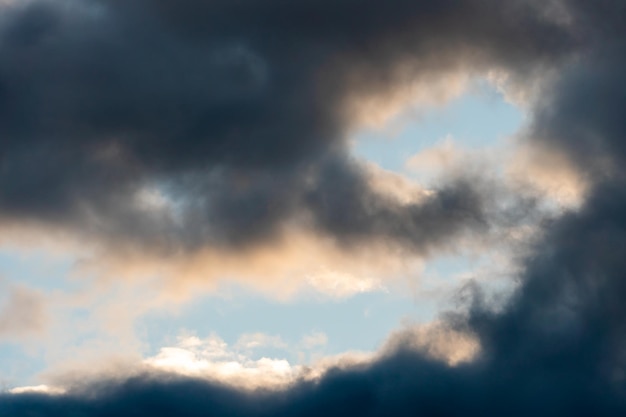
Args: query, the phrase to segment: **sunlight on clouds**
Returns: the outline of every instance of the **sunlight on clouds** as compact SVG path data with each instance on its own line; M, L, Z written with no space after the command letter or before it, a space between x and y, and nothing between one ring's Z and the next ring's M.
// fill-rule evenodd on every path
M208 243L192 250L176 250L163 252L148 246L108 241L106 237L76 236L39 225L11 223L2 225L4 233L0 240L2 247L19 247L26 256L41 250L71 259L71 276L78 277L77 281L124 282L151 283L163 290L163 296L180 302L194 297L196 293L216 291L223 282L233 280L279 299L288 299L304 292L315 292L331 298L340 299L363 293L385 290L385 281L421 270L424 256L389 242L364 242L348 249L333 238L311 229L306 218L289 223L278 236L267 241L233 250L227 247ZM420 203L431 193L401 174L384 170L373 163L363 162L366 182L382 197L403 205ZM174 219L179 215L175 201L158 187L143 187L135 194L135 204L142 210L157 218Z
M387 283L408 276L418 276L426 260L424 254L414 252L391 241L364 241L353 247L346 247L332 237L311 229L305 217L287 223L276 237L264 242L236 249L208 243L195 249L182 249L163 252L151 247L108 241L106 237L92 240L93 236L69 236L32 225L13 224L5 229L12 237L0 242L9 245L19 244L21 236L24 247L33 250L50 246L61 252L75 254L75 264L72 270L72 276L95 278L95 282L132 282L147 283L160 291L158 301L167 304L184 302L199 295L217 291L222 284L232 280L280 300L292 299L300 294L313 292L333 299L343 299L359 294L386 290ZM433 193L404 175L385 170L370 162L362 161L364 176L370 187L381 197L402 205L418 204ZM147 212L174 220L177 215L176 202L159 187L143 187L135 194L135 203Z
M241 342L231 347L222 339L216 335L201 339L195 336L180 336L176 346L161 348L157 355L145 359L143 363L155 369L214 380L221 382L251 389L262 386L271 387L285 387L299 378L314 379L319 378L330 368L358 366L369 362L382 355L401 347L410 347L421 351L434 360L442 361L452 366L473 360L480 350L477 340L471 336L450 328L439 322L433 322L428 324L411 326L395 333L378 354L350 352L334 356L318 356L312 364L291 364L287 359L262 357L255 360L249 353L240 350ZM327 344L329 338L324 334L317 331L303 337L297 347L302 349L311 350ZM250 338L242 336L239 341L248 339L277 340L265 335L257 334Z
M5 295L0 297L0 340L4 339L11 340L20 340L31 337L40 336L44 333L49 322L46 299L42 294L35 290L22 286L4 284L0 279L0 288Z
M322 376L328 369L358 366L372 361L380 354L384 355L388 352L401 346L410 346L423 352L433 359L445 362L451 366L470 361L479 353L478 342L473 338L436 322L430 324L404 329L393 335L379 354L350 352L335 356L320 356L310 365L299 364L295 365L285 359L263 357L256 359L238 349L236 345L232 348L222 339L214 334L202 340L194 336L181 336L176 346L161 348L158 354L144 360L143 364L158 370L205 378L236 386L252 389L263 386L268 387L284 387L300 378L316 379ZM318 332L303 337L299 344L301 348L312 349L327 344L327 336Z
M104 362L93 374L118 374L141 355L144 347L134 327L136 319L151 311L172 312L185 303L208 293L218 293L222 285L232 281L283 302L310 293L335 300L342 300L359 294L392 291L395 280L408 278L415 287L414 299L444 299L462 282L496 275L509 276L515 271L507 245L527 240L534 230L508 229L498 236L460 239L458 247L466 251L482 252L485 258L502 258L489 268L467 271L448 280L422 278L428 258L387 242L363 242L352 248L343 247L332 238L307 228L306 219L298 218L286 225L276 239L234 250L208 244L190 251L182 250L164 254L150 248L107 242L103 236L76 236L36 224L4 224L0 245L23 245L25 251L41 249L75 257L71 274L77 282L85 282L85 291L54 295L55 314L54 333L59 337L46 346L49 361L64 365L49 371L52 380L72 369L85 369L95 362ZM242 334L232 347L215 335L202 340L195 336L180 337L176 345L161 348L157 354L141 361L148 368L208 378L243 386L283 385L303 375L318 377L329 367L342 365L351 366L372 359L376 354L323 356L329 340L324 333L315 332L305 336L291 348L281 337L257 333ZM432 195L428 182L444 176L462 176L468 172L506 172L506 180L531 183L564 204L571 204L582 196L582 189L566 163L557 156L534 149L523 152L496 146L484 149L468 149L458 145L451 134L434 145L409 158L405 166L408 175L383 169L372 161L360 160L364 178L375 194L403 205L418 204ZM461 94L467 87L467 76L451 75L424 89L424 79L416 83L413 89L397 91L384 98L356 100L352 109L363 123L387 129L397 116L418 109L420 105L439 105ZM426 326L416 326L401 334L404 342L426 353L429 357L454 365L471 360L479 351L476 341L467 335L433 324ZM133 204L143 213L176 220L180 214L175 199L157 186L144 186L135 193ZM510 100L523 103L529 99L528 91L516 91L506 75L493 73L490 81L512 95ZM297 366L283 358L255 357L260 348L272 348L290 352L297 360ZM81 319L70 317L72 311L88 310ZM122 359L114 356L121 345L126 353ZM529 171L531 178L522 178Z
M0 0L0 250L14 250L0 265L0 327L1 414L7 416L64 414L93 415L179 414L270 415L497 415L507 409L514 415L611 413L623 408L626 345L622 246L626 246L623 123L626 25L620 0L420 1L238 1ZM38 268L25 270L14 254L22 256ZM62 258L54 268L42 256Z
M335 298L346 298L361 293L385 290L385 286L379 280L372 278L359 278L352 275L335 271L322 271L312 275L309 275L307 281L310 286L317 291Z
M225 341L216 335L212 335L205 339L200 339L194 336L180 338L176 347L162 347L157 355L144 360L144 364L159 370L212 379L221 382L249 388L259 387L268 385L273 386L286 384L293 380L300 369L291 365L287 360L263 357L255 360L236 349L231 349Z
M583 203L589 185L583 176L565 156L557 151L548 149L537 144L531 145L520 145L508 168L508 175L517 182L535 187L542 191L549 198L564 206L576 207Z
M485 78L502 96L504 101L521 109L528 109L541 92L541 88L545 85L549 78L546 70L545 70L533 77L528 77L521 80L515 78L512 73L501 69L493 69L487 72Z
M218 248L204 248L192 253L160 257L131 250L110 252L101 257L89 259L80 265L86 275L101 275L136 280L140 277L156 277L154 284L161 287L163 297L182 301L198 295L198 291L203 292L217 291L224 280L233 280L278 299L290 299L302 292L311 290L332 298L345 298L359 293L385 290L382 282L409 272L420 271L424 260L401 249L382 244L369 244L349 249L339 246L334 240L295 230L286 233L277 241L242 249L236 253Z
M55 279L71 280L73 287L94 285L99 288L122 283L129 287L128 292L134 292L139 287L152 287L161 292L153 303L178 303L208 292L216 292L222 283L233 280L278 299L289 299L303 292L312 291L331 298L344 298L365 292L384 291L383 282L411 271L420 271L424 259L399 248L379 243L351 248L342 247L332 239L295 227L288 230L278 239L234 252L220 247L206 247L187 253L160 254L132 246L103 247L66 235L47 234L48 230L14 225L3 229L7 232L0 240L0 247L28 258L39 257L39 253L58 257L68 264L67 277L49 277ZM55 286L64 284L58 281Z
M428 324L411 326L393 334L391 336L383 350L394 351L398 348L409 348L422 352L431 358L445 362L450 366L454 366L474 360L480 352L480 345L477 338L469 334L454 329L442 322L436 321Z
M60 395L64 394L67 390L57 387L53 387L43 384L42 385L32 386L27 386L14 388L7 391L12 394L32 394L30 393L39 394L56 395Z
M313 357L313 362L293 364L288 359L264 356L255 358L251 352L260 345L241 342L253 340L273 341L280 340L263 334L243 335L234 346L230 346L221 338L214 334L202 339L186 332L179 336L175 345L162 347L157 354L143 359L139 362L114 360L102 358L91 364L66 369L61 372L43 374L46 383L40 385L17 387L7 391L13 394L41 393L60 394L86 386L89 382L104 378L112 380L163 372L205 379L240 388L253 390L262 387L269 389L284 389L298 380L318 380L330 369L349 369L369 364L400 349L408 348L419 351L435 361L440 361L452 366L471 361L479 354L480 348L476 339L469 335L453 329L440 322L434 322L423 325L412 325L393 333L379 352L346 352L333 356L318 355ZM326 334L314 332L304 336L295 347L281 346L287 354L290 349L304 349L310 351L323 346L328 342Z
M407 176L425 187L457 178L466 178L476 180L480 179L490 181L490 179L499 179L491 182L499 187L504 195L511 191L505 188L509 185L506 178L502 177L503 166L510 157L511 151L506 145L506 138L502 138L502 142L495 145L479 147L468 147L463 145L460 140L451 134L448 134L438 140L431 146L425 148L414 154L405 160L404 167Z
M378 165L372 162L366 162L364 165L369 184L375 191L386 197L391 198L401 204L417 204L424 201L428 196L432 195L432 191L419 184L408 177L399 173L383 169Z
M456 169L464 162L467 162L469 156L468 152L461 149L455 144L452 135L448 135L433 146L425 149L414 155L407 160L405 165L409 171L416 174L423 182L443 174L442 173Z
M502 179L502 184L520 192L540 192L543 200L552 202L563 208L575 208L582 203L588 185L585 180L566 157L558 152L535 144L531 145L520 143L518 137L509 139L509 146L489 147L478 149L469 149L459 145L452 136L448 135L431 147L426 148L407 159L405 166L407 171L424 183L428 183L446 176L462 175L473 172L482 172Z
M161 210L174 211L173 202L161 191L157 188L153 187L143 187L135 195L136 203L142 208L148 210L155 210L159 211Z
M94 363L76 363L70 367L41 375L48 384L37 387L19 387L10 391L16 393L24 393L47 389L51 392L59 392L83 385L85 381L104 377L113 379L129 377L146 373L165 372L201 378L247 389L253 389L261 387L282 388L302 377L312 378L322 375L324 371L317 365L293 364L283 357L256 356L256 350L268 346L279 349L286 355L290 353L310 353L327 344L327 336L320 332L314 332L303 336L299 343L291 347L279 337L258 333L241 335L235 344L231 346L215 333L203 339L184 331L173 346L166 346L159 349L157 354L143 359L139 363L131 360L119 361L112 358L102 357ZM303 358L307 355L298 355Z
M451 100L461 95L467 88L471 79L470 74L466 71L451 71L447 73L434 75L419 79L415 79L413 61L404 65L398 65L392 78L403 80L398 88L392 88L384 92L375 91L370 94L361 94L347 98L346 111L353 122L354 128L360 129L364 127L383 129L388 129L390 123L402 123L401 119L410 115L414 116L423 110L435 106L442 106ZM364 83L356 72L349 81L357 84Z

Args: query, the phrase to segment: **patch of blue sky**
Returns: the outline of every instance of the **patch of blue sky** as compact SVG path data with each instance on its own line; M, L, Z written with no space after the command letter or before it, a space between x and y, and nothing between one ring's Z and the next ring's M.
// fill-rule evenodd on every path
M24 349L24 345L16 343L5 342L0 344L0 392L19 386L23 386L31 384L35 375L41 372L46 366L46 362L44 357L41 353L40 349Z
M413 111L410 115L402 114L383 127L363 129L353 136L354 144L352 151L355 156L374 162L388 170L402 172L406 161L413 155L424 149L431 147L447 137L452 137L455 143L470 149L483 148L499 144L504 139L514 134L524 122L524 114L521 109L505 101L501 94L492 86L485 82L477 82L466 93L442 106L421 110L417 114Z
M329 341L323 350L327 354L337 354L347 351L373 351L382 345L391 331L397 328L401 321L426 322L431 320L436 308L428 302L418 303L412 298L394 291L384 292L362 293L347 299L338 300L315 297L298 298L290 302L282 302L258 295L242 288L232 288L228 297L214 295L201 298L183 308L175 315L154 312L138 321L138 332L146 337L151 347L170 346L182 329L190 330L200 338L215 334L222 338L230 345L234 345L242 334L259 333L280 337L291 347L296 347L302 338L313 333L324 333Z
M404 325L431 322L445 308L450 307L459 282L459 277L473 277L470 273L486 261L480 257L451 256L429 262L420 276L407 277L401 282L389 283L389 290L358 294L349 298L335 299L319 295L303 294L290 301L279 301L244 288L233 285L213 295L204 296L181 308L175 313L156 310L137 321L137 331L149 347L146 356L155 355L160 347L175 345L177 336L188 331L202 339L215 334L233 347L241 335L259 333L280 337L289 349L273 349L269 347L255 351L257 355L288 359L296 364L302 359L296 356L302 337L316 333L322 333L327 336L327 344L319 349L325 354L332 355L348 351L375 351L383 345L391 333Z
M61 292L69 292L78 285L78 281L70 278L77 260L72 254L50 253L42 249L11 249L0 250L0 281L3 285L0 289L5 291L12 286L17 286L39 291L43 294L45 300L50 300L51 294ZM32 337L21 340L0 337L0 390L31 384L35 376L46 368L48 364L45 355L45 351L37 334ZM72 318L79 319L83 314L82 309L72 309ZM1 302L6 302L0 294L0 310L3 306ZM46 306L47 314L53 311Z
M75 265L76 259L73 254L54 254L48 253L43 250L6 249L0 251L0 278L9 282L44 291L51 291L59 289L64 290L68 288L69 283L67 279Z

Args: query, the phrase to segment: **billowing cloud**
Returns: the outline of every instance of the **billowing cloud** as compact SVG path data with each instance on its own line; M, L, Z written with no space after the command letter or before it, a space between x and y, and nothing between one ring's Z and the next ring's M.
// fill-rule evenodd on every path
M574 163L566 156L562 150L534 142L533 143L523 140L518 146L517 150L508 161L506 170L512 182L519 184L524 187L533 187L541 193L561 206L570 207L579 206L584 200L588 187L589 178L585 173L577 169Z
M424 149L407 159L405 166L409 174L424 183L437 183L450 178L471 177L483 172L483 176L500 177L504 187L509 187L509 193L527 193L529 197L534 194L538 198L556 203L557 207L563 209L579 206L584 199L590 180L586 173L578 169L572 161L562 150L533 139L529 141L528 135L535 135L532 130L524 129L513 137L507 138L507 146L491 146L480 149L463 147L459 142L449 135L438 141L434 146Z
M264 357L253 359L245 351L250 349L249 344L242 350L230 348L225 341L214 335L204 340L193 336L181 337L177 346L161 348L158 354L145 360L144 363L150 368L191 376L202 377L234 386L254 389L266 386L284 386L291 382L299 371L286 360ZM253 337L244 335L244 342L256 341L261 343L270 341L268 336L258 334Z
M239 244L271 234L291 210L306 208L316 228L344 242L386 238L418 250L430 250L461 229L482 222L483 193L457 183L417 205L399 206L378 198L340 149L346 100L384 93L423 73L461 66L475 71L499 65L521 72L557 62L574 47L575 55L534 102L526 139L560 154L587 179L584 202L544 225L543 237L522 256L516 290L496 307L477 286L469 286L460 294L461 308L443 315L434 333L411 332L374 360L327 370L319 379L295 381L287 389L246 391L205 379L151 372L122 379L86 384L55 396L33 393L0 396L0 412L4 415L151 415L332 416L347 415L390 416L419 415L464 416L614 416L626 412L626 279L626 216L626 190L623 110L626 106L624 3L614 0L512 1L372 2L205 2L190 0L180 2L92 3L99 6L58 14L56 7L40 8L41 2L7 18L0 55L8 58L0 69L4 131L1 199L4 217L93 225L93 233L125 236L120 225L132 218L128 196L144 178L168 178L185 200L186 189L197 192L194 206L182 205L182 226L190 219L220 219L218 230L159 234L189 245L214 236L218 244ZM242 46L213 63L210 52L200 71L182 75L168 66L173 62L188 62L195 49L218 43L223 38ZM212 198L202 198L206 177L196 175L212 163L220 166ZM144 238L155 230L149 220L128 223L134 235ZM205 95L178 88L199 77L214 94ZM164 35L159 54L150 55L155 27ZM110 38L99 20L114 16L118 23ZM212 141L181 140L179 127ZM248 207L266 208L254 213L263 228L248 223ZM287 192L312 183L302 200ZM112 42L121 32L134 34L131 42ZM195 40L184 46L168 49L168 41ZM51 96L59 106L49 108L40 104ZM142 64L152 68L151 77L142 79ZM300 135L280 135L296 125ZM97 57L89 53L94 45L102 46ZM160 95L173 93L164 108ZM120 61L136 71L119 71ZM448 350L449 343L457 343L461 351ZM70 19L60 26L54 16ZM120 168L109 172L113 160Z
M354 108L375 101L380 109L414 84L420 92L432 83L435 96L446 96L430 81L457 74L478 74L496 67L523 74L535 67L555 65L575 44L566 25L543 12L539 3L518 0L501 6L481 1L410 2L398 1L382 7L379 3L310 1L292 5L282 2L207 2L191 0L175 3L147 0L129 6L118 1L61 2L41 0L3 5L0 50L0 213L3 223L59 227L115 248L124 243L163 254L186 252L208 247L238 247L276 237L286 224L296 223L342 241L387 240L413 245L416 251L428 251L488 222L482 198L467 184L447 184L420 204L399 204L380 195L367 184L363 168L347 156L346 134L362 116L355 116Z
M327 370L320 378L292 383L288 388L244 391L213 381L170 374L144 373L127 379L76 387L61 396L31 393L4 395L0 401L0 411L8 415L19 415L28 412L48 416L66 415L69 409L87 416L128 415L139 412L155 415L205 415L209 409L213 415L275 415L304 416L317 414L342 415L347 412L374 416L429 415L529 415L619 415L624 412L624 330L623 284L624 258L620 250L626 239L626 230L620 222L624 210L619 189L609 186L600 188L581 210L567 215L551 226L551 231L527 260L519 288L502 309L494 310L474 291L466 313L453 313L446 317L444 330L436 330L434 339L419 331L399 338L390 350L375 360ZM450 342L460 342L462 359L476 355L473 361L449 365L445 357Z

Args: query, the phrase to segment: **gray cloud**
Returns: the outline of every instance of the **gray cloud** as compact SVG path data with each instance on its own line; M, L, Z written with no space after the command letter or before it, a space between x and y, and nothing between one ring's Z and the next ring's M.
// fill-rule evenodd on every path
M594 180L583 207L546 225L545 235L523 260L518 288L504 306L494 311L478 289L470 291L468 312L452 312L445 316L449 326L475 334L483 349L476 361L452 368L403 345L371 365L329 371L318 383L302 382L283 392L241 392L198 380L159 375L113 383L104 383L61 396L29 395L4 395L0 400L0 411L7 415L37 414L47 416L78 414L89 416L149 414L154 415L223 415L258 416L360 415L381 416L427 415L450 416L532 415L603 416L623 415L626 410L626 355L625 260L623 253L626 243L626 181L622 173L624 126L620 113L626 106L624 60L624 5L619 1L602 0L592 3L575 0L561 2L573 23L574 34L582 45L574 59L536 106L530 137L541 139L565 154ZM435 18L447 6L457 4L469 24L459 29L465 43L482 45L474 31L494 36L500 33L491 26L519 29L517 18L496 21L498 6L487 2L444 2L427 8L430 23L441 30L450 28ZM350 219L335 224L320 214L321 224L346 236L372 228L380 235L396 230L386 211L368 203L380 223ZM403 14L393 15L376 9L363 31L378 39L411 30L400 24L413 8L399 1ZM539 31L529 31L525 35L545 40L537 48L553 46L552 38ZM530 50L532 57L543 56L530 46L509 49L503 57ZM313 206L331 207L320 192L310 197ZM203 34L200 23L186 27L186 36ZM188 18L173 10L167 13L173 25ZM310 35L311 26L297 25L299 36ZM396 22L378 33L378 20ZM254 25L255 14L245 23L262 35L263 29ZM332 14L323 32L333 36ZM468 12L485 5L485 15L476 16ZM343 176L336 175L332 184L341 187ZM545 50L550 57L560 51ZM202 21L201 9L195 15ZM367 192L358 195L367 199Z
M110 0L83 2L30 1L4 6L0 27L0 210L4 221L60 226L90 236L170 249L187 249L205 245L240 245L269 238L285 223L305 212L314 226L341 240L356 238L413 241L415 247L435 247L486 221L489 209L467 184L450 184L426 204L395 205L369 188L361 168L347 157L346 133L354 122L353 104L377 96L384 108L386 96L420 79L429 80L449 71L477 74L494 67L505 68L521 76L539 67L557 65L576 45L569 28L548 17L538 2L516 1L499 4L477 0L432 2L397 0L382 5L376 1L308 1L292 4L280 1L196 1L168 2L145 0L131 4ZM136 198L147 187L173 201L170 208L147 206Z
M624 340L626 311L623 301L626 290L623 277L626 266L622 249L626 245L625 196L623 184L610 183L597 187L583 208L554 222L546 236L526 259L524 271L519 276L520 286L502 310L494 311L482 298L479 290L472 291L468 313L451 312L444 317L449 327L475 335L480 342L481 352L476 361L451 367L408 344L400 343L372 364L330 370L317 382L297 382L284 391L242 391L203 380L164 374L150 374L125 380L101 381L77 387L64 395L8 394L0 397L0 411L5 415L63 416L73 413L85 416L130 416L138 413L155 416L177 415L188 416L214 415L267 416L353 415L386 416L424 415L461 416L532 415L605 416L622 415L626 409Z

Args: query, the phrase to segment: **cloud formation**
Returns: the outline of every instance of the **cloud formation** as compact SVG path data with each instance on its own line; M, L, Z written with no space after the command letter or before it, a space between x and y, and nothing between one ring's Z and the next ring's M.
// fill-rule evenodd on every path
M47 306L43 295L36 291L24 287L8 285L5 284L0 286L4 293L0 300L0 339L17 340L27 337L40 335L44 330L48 320L47 311Z
M372 101L381 110L413 84L423 91L447 74L479 74L495 67L524 76L543 66L553 66L569 53L575 43L567 27L544 11L539 2L513 1L501 6L479 0L431 2L395 1L383 6L377 1L307 1L292 5L281 1L210 2L191 0L174 3L146 0L129 4L111 0L92 0L87 2L35 0L4 5L0 28L0 214L3 223L55 227L115 247L124 244L165 253L192 251L209 246L239 247L276 237L288 223L324 232L341 242L384 240L412 245L416 251L427 252L447 244L466 231L484 231L489 208L478 190L466 183L448 184L420 203L400 204L376 192L367 182L363 166L349 158L345 136L359 120L370 117L355 110Z
M626 91L624 50L626 6L618 0L532 2L449 1L335 2L205 2L190 0L175 3L152 1L134 3L100 2L77 16L117 16L115 34L135 28L138 41L148 52L152 36L140 36L146 28L160 28L190 42L190 49L224 38L248 41L250 49L226 60L228 77L216 87L207 81L206 87L223 94L218 104L200 101L202 111L194 114L194 98L181 93L183 114L159 108L159 99L150 94L182 91L165 82L169 62L186 62L184 56L149 63L157 80L117 77L116 59L100 59L94 67L71 66L60 72L62 54L85 48L80 60L89 63L93 24L79 41L68 34L56 38L49 10L38 5L7 20L0 56L11 56L28 70L0 69L5 113L11 115L2 149L4 172L27 174L34 163L41 169L1 193L3 213L25 213L40 218L68 221L65 212L76 213L75 200L104 209L125 207L129 190L138 178L178 174L181 166L205 167L218 160L227 173L260 170L249 195L245 176L242 194L215 194L208 207L202 198L196 207L227 208L238 226L230 230L227 216L220 218L220 237L237 243L247 215L231 207L230 202L279 200L264 224L275 225L296 203L281 192L304 179L299 168L312 166L314 188L304 199L316 226L344 239L392 236L403 244L424 249L463 224L477 220L473 188L455 187L416 207L390 207L374 197L341 153L341 131L347 124L343 111L346 100L386 92L400 80L457 65L476 70L498 64L517 72L558 61L572 48L576 55L534 105L527 138L562 154L590 180L586 198L580 207L547 224L542 238L524 258L514 294L496 309L476 286L465 288L466 306L441 318L453 331L467 334L481 346L475 360L454 367L427 354L429 348L401 342L372 363L328 370L319 380L297 382L285 390L242 391L204 380L154 373L113 382L101 381L55 397L36 393L1 396L0 411L3 415L105 415L262 416L357 415L380 416L429 415L454 416L604 416L623 415L626 410L626 309L625 305L626 179L623 174ZM35 84L45 75L61 81L79 80L89 96L85 107L72 97L59 101L53 117L40 107L36 123L19 110L42 102L41 91L60 100L59 92ZM183 118L182 126L216 139L210 142L184 142L185 150L174 146L171 117ZM75 164L115 150L115 161L134 160L108 177L107 165ZM272 100L267 103L253 91L278 69L280 82L269 82ZM45 46L33 55L12 55L42 42L63 46L52 54ZM114 83L92 92L92 70ZM24 191L43 184L50 198L42 205L38 195ZM96 37L115 58L119 52L105 35ZM65 145L43 158L51 148L44 131ZM245 236L263 236L268 230L246 229ZM301 135L276 134L293 125ZM211 111L218 115L215 129L206 120ZM207 62L206 74L218 74L221 69ZM123 91L131 93L122 104L114 98ZM78 166L70 177L59 166ZM50 57L52 65L38 65L40 57ZM24 138L31 150L21 147L16 138ZM75 68L90 68L87 79ZM237 131L228 123L238 114ZM115 147L110 147L105 137L116 137ZM233 88L229 77L243 78ZM419 239L425 232L438 238ZM252 96L265 105L254 107ZM291 137L302 137L297 148ZM119 48L133 48L135 40ZM140 30L134 23L142 15ZM82 18L67 24L84 24Z

